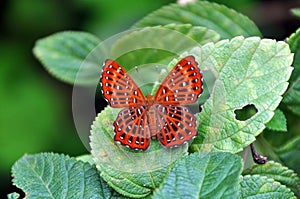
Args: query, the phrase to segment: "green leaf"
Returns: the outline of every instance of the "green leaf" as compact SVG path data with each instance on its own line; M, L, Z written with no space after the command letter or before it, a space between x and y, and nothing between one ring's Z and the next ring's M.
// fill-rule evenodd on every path
M94 165L95 164L93 158L91 154L85 154L87 155L82 155L75 158L80 161L89 163L90 165Z
M294 70L292 74L289 82L290 84L288 89L284 96L283 103L287 105L287 106L291 111L299 116L300 114L300 27L296 32L289 37L287 41L290 46L291 51L295 54L294 57L294 63L293 61Z
M172 30L177 31L196 41L198 44L203 45L210 42L216 42L220 40L220 36L216 31L209 29L205 27L199 26L194 26L190 24L167 24L169 25L159 26L157 27L164 27ZM181 41L177 41L176 40L177 44L174 44L173 42L174 47L176 45Z
M292 190L298 195L299 195L300 191L300 180L296 173L292 170L285 167L278 163L271 161L270 161L265 164L257 165L255 165L248 169L243 172L243 175L250 174L252 175L257 174L261 176L265 176L269 178L271 178L278 182L279 182L284 185L285 185Z
M300 8L295 8L291 9L292 14L295 16L300 18Z
M168 64L172 57L176 56L186 50L196 46L205 44L205 43L218 41L220 37L216 32L203 27L195 26L188 24L167 24L169 25L162 26L148 27L130 31L126 34L120 37L114 44L112 48L112 57L117 57L117 61L128 71L135 66L150 64L154 67L152 63L161 63Z
M168 5L150 14L134 25L138 28L150 26L163 25L174 23L179 24L191 24L194 26L202 26L215 31L222 36L220 38L233 38L231 37L242 35L246 37L253 36L261 36L260 32L253 22L247 17L237 12L222 5L217 4L204 1L197 1L193 3L189 3L185 5L173 4Z
M166 149L159 144L157 140L151 140L151 146L145 151L139 151L133 150L114 142L114 137L113 123L120 109L112 109L111 107L107 107L98 115L93 123L91 132L90 143L92 150L91 152L98 169L101 171L101 175L105 181L107 181L110 186L123 195L134 198L143 198L149 195L153 189L157 188L169 170L172 164L179 158L186 154L187 154L187 144L177 148L170 149Z
M52 35L45 38L40 39L37 41L33 50L34 54L42 63L47 70L54 76L61 80L71 84L89 84L94 83L93 79L98 78L100 69L100 61L96 54L90 54L97 46L100 42L100 40L94 36L88 33L71 31L67 31L65 32L60 32ZM80 71L79 77L76 75Z
M18 193L14 192L15 193L11 193L7 195L7 198L10 199L18 199L20 195Z
M276 149L276 152L282 161L286 165L290 168L294 170L299 174L300 172L300 166L299 168L300 162L299 154L300 152L300 136L294 138L281 147Z
M272 119L266 124L266 127L271 130L278 131L285 131L286 133L287 129L287 123L286 118L284 114L280 109L276 109L274 113L274 115Z
M154 192L153 198L157 199L168 198L207 198L205 199L214 198L238 198L239 194L239 179L242 168L242 161L240 157L229 153L219 152L214 152L210 153L194 153L176 162L174 166L159 188Z
M188 51L188 54L193 54L196 58L202 71L210 71L216 78L212 90L210 90L210 97L203 106L203 110L198 116L198 135L191 146L194 151L202 151L223 150L235 153L241 150L254 141L256 136L262 132L266 123L270 121L274 113L282 98L281 96L287 88L288 84L287 82L292 72L291 62L293 57L287 44L283 42L278 42L268 39L261 39L257 37L251 37L246 39L242 37L237 37L229 41L223 40L215 44L211 43ZM246 120L239 120L236 118L235 111L240 110L249 105L253 105L258 112ZM205 76L204 81L209 82Z
M254 198L260 199L281 198L296 199L292 191L285 186L280 184L279 182L274 181L274 179L265 177L266 176L252 175L247 175L242 178L241 185L241 198L244 199L256 199Z
M24 191L27 199L34 198L99 198L118 197L119 195L110 188L108 186L100 177L95 167L90 165L91 164L81 162L67 156L50 153L41 153L43 154L31 155L25 155L13 165L12 172L14 177L13 181L15 185Z

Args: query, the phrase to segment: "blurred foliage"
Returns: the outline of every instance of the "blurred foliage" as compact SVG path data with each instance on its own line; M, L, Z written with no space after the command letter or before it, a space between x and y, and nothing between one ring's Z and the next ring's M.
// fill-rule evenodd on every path
M0 107L1 111L0 118L0 144L1 148L0 155L0 193L8 193L12 191L7 189L10 182L9 176L12 164L25 153L32 153L44 151L56 151L74 155L85 153L85 150L77 134L72 121L71 98L72 87L58 81L49 75L39 63L34 59L31 51L34 43L37 39L61 30L84 30L92 33L104 39L128 28L148 13L176 0L140 0L114 0L110 1L104 0L76 0L70 1L48 0L44 1L34 0L27 0L21 1L11 0L0 2L0 23L1 27L0 38ZM289 8L295 7L296 1L270 1L248 0L233 1L225 0L215 0L220 3L244 13L254 20L265 36L278 39L284 39L299 26L299 22L289 14ZM265 132L265 136L273 146L280 146L288 139L299 136L299 119L291 114L287 116L290 135L279 131L274 140L274 133ZM267 15L265 11L272 6L273 10ZM278 13L273 11L277 9Z
M48 34L59 29L69 28L64 25L70 23L62 14L54 15L52 13L59 11L58 13L65 13L60 6L51 1L44 2L32 0L27 1L11 1L7 2L2 6L1 19L0 52L0 107L1 111L0 120L0 144L1 148L0 153L0 195L9 192L8 187L10 179L10 168L15 161L25 153L33 153L39 151L67 151L72 154L76 155L86 152L80 140L72 123L71 100L70 96L71 92L71 87L52 79L44 70L32 56L32 47L35 40L43 34Z
M124 1L120 0L114 0L110 1L104 0L74 0L76 8L81 12L85 14L86 19L81 26L86 30L88 30L96 35L101 39L104 39L125 30L138 20L144 16L148 13L157 9L172 2L177 2L174 0L139 0L128 0Z

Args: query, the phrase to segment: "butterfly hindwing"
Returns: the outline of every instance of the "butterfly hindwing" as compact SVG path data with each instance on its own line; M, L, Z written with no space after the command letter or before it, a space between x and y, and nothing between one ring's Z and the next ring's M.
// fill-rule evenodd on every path
M165 105L172 104L188 104L196 102L198 98L202 91L202 75L199 70L198 65L193 56L187 56L178 62L164 80L161 85L158 89L154 97L156 103Z
M149 147L150 143L150 131L147 120L147 116L146 109L143 105L139 107L135 107L123 109L119 114L116 120L113 125L114 125L115 136L114 139L116 142L120 142L121 144L129 147L132 149L136 149L145 150Z
M193 138L197 136L196 123L196 118L190 110L186 107L178 105L166 105L168 106L160 105L156 105L156 119L158 127L157 137L161 144L166 147L176 147L182 145L183 143L193 139Z
M137 107L141 105L145 102L145 98L142 92L137 85L125 70L116 62L112 60L106 60L103 67L102 76L100 81L102 88L102 92L105 99L107 100L111 107L118 108L133 107Z

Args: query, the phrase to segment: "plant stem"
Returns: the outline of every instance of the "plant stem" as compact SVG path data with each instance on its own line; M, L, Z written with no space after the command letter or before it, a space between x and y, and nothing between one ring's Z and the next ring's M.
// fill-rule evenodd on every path
M255 163L260 164L265 164L267 161L267 157L261 156L256 150L253 143L251 143L250 146L252 154L253 159Z
M264 151L264 154L267 154L269 158L277 162L282 164L282 162L280 158L274 150L273 146L271 146L269 142L261 135L262 136L257 137L257 144L259 144L258 147L262 151Z

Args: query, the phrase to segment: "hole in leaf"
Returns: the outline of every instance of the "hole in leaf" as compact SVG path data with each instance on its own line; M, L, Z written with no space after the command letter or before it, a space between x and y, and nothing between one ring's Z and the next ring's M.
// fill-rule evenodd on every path
M252 104L244 106L240 109L237 109L233 112L235 113L235 117L236 119L241 121L245 121L249 119L255 115L258 111L256 107L254 107L256 106Z

